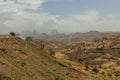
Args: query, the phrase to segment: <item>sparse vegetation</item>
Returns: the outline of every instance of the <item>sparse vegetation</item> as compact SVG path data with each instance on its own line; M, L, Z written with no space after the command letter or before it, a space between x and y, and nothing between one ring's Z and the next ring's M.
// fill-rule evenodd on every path
M26 60L16 60L15 63L23 67L27 65Z
M65 77L69 80L85 80L85 79L87 75L87 79L95 79L100 78L100 80L118 80L120 79L120 75L118 63L120 55L119 56L120 51L119 46L120 48L120 45L117 45L120 39L116 40L116 37L113 41L115 42L110 41L112 43L108 43L109 41L106 41L106 42L102 40L96 41L98 42L82 43L80 46L79 43L74 44L74 43L67 46L64 46L64 44L59 47L59 46L56 41L55 44L49 45L52 43L48 41L45 42L35 38L32 38L32 42L37 44L32 45L26 42L29 41L31 41L31 37L26 37L26 41L23 40L17 37L12 37L8 35L7 34L6 38L3 37L0 41L1 41L0 50L0 65L3 70L4 71L10 75L10 78L16 80L40 80L38 79L45 80L66 80ZM55 52L56 53L59 52L65 55L65 58L59 58L55 57L54 59ZM43 50L39 48L41 45L41 43L45 45L45 47ZM114 48L105 47L109 44ZM96 49L96 47L100 48L101 49ZM30 52L29 55L26 53ZM115 44L113 43L118 42ZM4 51L4 55L3 53ZM11 76L12 74L12 78Z
M115 71L114 74L116 77L120 76L120 71Z
M18 49L18 51L22 54L28 54L22 49Z
M61 76L58 75L54 73L49 70L47 70L46 73L54 77L55 79L56 80L67 80Z
M120 80L120 78L116 77L115 80Z
M105 72L101 72L102 75L105 75Z
M29 76L34 77L35 75L35 74L31 69L28 73Z
M99 71L97 67L94 67L92 70L93 72L98 73Z
M112 73L108 73L108 75L111 79L112 76Z
M0 74L0 80L13 80L8 76L6 76L2 74Z
M88 64L85 64L85 70L89 71L88 70L89 68Z
M50 55L53 56L55 55L55 53L53 49L51 48L49 48Z

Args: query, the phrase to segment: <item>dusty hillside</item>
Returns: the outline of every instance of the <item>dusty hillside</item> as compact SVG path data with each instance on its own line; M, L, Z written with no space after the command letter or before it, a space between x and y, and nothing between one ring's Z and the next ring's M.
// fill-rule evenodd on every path
M0 40L0 80L79 80L85 78L85 75L79 72L65 64L59 61L52 57L51 56L49 53L49 50L45 49L46 50L40 49L33 44L23 40L17 37L11 36L7 36L9 37L1 37Z
M95 40L90 42L84 42L70 45L67 49L69 49L65 53L69 58L72 61L79 62L77 63L82 64L86 66L89 71L92 68L96 67L99 71L98 73L104 74L111 78L111 80L120 80L120 70L119 72L120 66L119 67L120 63L120 36L109 36L111 37L107 37L102 39ZM88 68L89 65L89 70Z
M103 64L98 66L90 65L92 64L88 63L92 61L91 57L92 58L94 59L100 60L96 58L95 59L93 58L96 57L92 54L87 55L85 54L77 55L77 58L76 56L77 52L74 51L79 50L79 47L75 46L77 47L75 49L70 47L62 47L64 46L54 41L50 42L52 41L43 40L36 38L27 38L27 40L22 40L21 38L13 36L11 36L7 35L9 36L4 36L0 37L0 80L114 80L118 79L119 80L119 68L117 63L115 63L116 60L112 59L114 60L109 61L105 64ZM115 69L116 67L116 71L113 71L111 74L110 72L113 68ZM86 58L89 59L89 60L87 64L85 64L86 62ZM83 62L78 62L83 59L85 59ZM113 55L111 54L105 54L109 56ZM111 68L107 68L110 66L111 66ZM81 51L83 49L81 48L80 48ZM104 56L100 57L103 58L104 58ZM88 48L86 45L86 49ZM74 52L74 56L72 55ZM106 56L105 55L105 60L106 58ZM114 75L112 74L113 72L114 74ZM77 60L72 60L75 59Z
M105 49L106 49L106 48L110 50L109 45L106 44L109 44L107 43L112 44L112 41L110 41L118 38L113 38L107 39L108 38L104 39L99 40L98 39L99 43L95 41L86 43L85 42L83 46L83 43L78 44L78 43L73 45L67 46L63 48L64 47L57 45L60 43L56 43L52 42L54 43L48 41L47 40L42 42L45 46L44 46L48 51L50 44L51 46L52 52L52 53L56 53L54 54L50 54L55 57L60 64L62 63L63 68L65 65L68 68L74 69L76 71L80 73L80 74L76 76L82 76L77 79L78 80L86 80L84 79L92 80L96 79L103 80L109 80L120 79L117 77L115 77L115 74L111 74L115 72L117 71L113 71L112 73L109 71L112 70L112 69L108 67L111 66L112 64L119 65L115 63L114 64L113 60L109 61L109 58L107 58L106 57L102 59L101 58L108 55L108 57L109 57L109 54L107 54L105 50L98 50L102 48L98 48L99 45L104 45L103 42L107 45ZM41 41L41 39L35 38L37 39L32 39L32 43L41 43ZM106 70L106 68L111 70L108 71ZM102 54L104 52L107 55ZM108 66L104 65L107 64L108 64ZM53 46L52 46L53 44L55 45ZM55 47L56 45L57 47L57 48ZM102 62L103 66L101 64ZM40 45L42 44L37 44ZM116 68L117 67L119 66L116 66ZM118 71L117 74L119 73ZM94 42L94 46L93 44ZM101 51L102 53L100 53ZM110 63L111 65L109 65ZM115 66L113 67L115 68ZM47 45L46 43L47 42ZM104 68L101 68L102 67Z

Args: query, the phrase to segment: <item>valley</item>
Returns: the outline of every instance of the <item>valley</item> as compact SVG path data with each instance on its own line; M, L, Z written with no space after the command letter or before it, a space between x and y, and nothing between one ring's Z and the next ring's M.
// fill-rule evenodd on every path
M120 36L118 35L110 35L96 39L92 38L91 40L87 41L87 40L83 42L76 39L75 40L79 42L69 41L66 43L59 40L51 40L33 36L29 36L24 39L21 38L16 35L14 35L8 34L10 35L1 35L0 40L0 79L3 80L120 80L120 70L119 72L120 66Z

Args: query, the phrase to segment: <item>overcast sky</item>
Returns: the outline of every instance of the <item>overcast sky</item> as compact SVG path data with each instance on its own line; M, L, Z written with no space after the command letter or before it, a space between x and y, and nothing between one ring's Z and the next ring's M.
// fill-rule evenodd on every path
M0 33L13 31L18 32L29 30L33 30L35 29L39 32L48 32L54 29L56 29L61 32L85 32L90 30L107 31L120 31L120 0L0 0Z

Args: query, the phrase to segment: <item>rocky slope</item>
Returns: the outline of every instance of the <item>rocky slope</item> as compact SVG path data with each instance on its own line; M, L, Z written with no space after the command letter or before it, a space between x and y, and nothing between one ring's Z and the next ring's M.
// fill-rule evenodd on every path
M13 36L7 35L9 36L4 36L0 37L0 80L119 80L119 61L118 59L119 45L113 45L113 46L110 44L119 44L119 38L113 38L100 40L98 41L90 42L89 45L86 42L83 46L83 43L79 45L79 44L73 46L72 44L69 48L69 46L65 46L60 44L55 41L49 41L41 39L28 37L26 40L22 40L21 38L14 36ZM105 63L101 64L101 62L98 64L97 60L98 61L101 61L101 59L103 60L107 59L107 61ZM110 51L108 51L112 53L107 53L108 49L110 50L114 49L115 54L111 54L113 53ZM104 47L99 47L100 43L102 46L104 42L107 43ZM90 62L95 63L97 62L97 64L90 64L92 63ZM80 51L80 53L82 54L78 55ZM114 56L114 57L111 56L115 55ZM112 72L112 73L109 72L113 71ZM117 61L116 59L117 56ZM93 44L94 42L94 46ZM96 46L97 44L97 48ZM117 52L116 50L117 48Z

